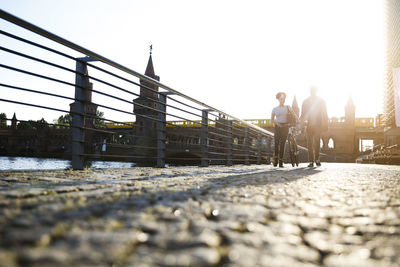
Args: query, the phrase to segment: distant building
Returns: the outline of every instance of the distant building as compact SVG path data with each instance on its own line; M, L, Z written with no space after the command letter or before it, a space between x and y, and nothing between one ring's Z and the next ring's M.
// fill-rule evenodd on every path
M84 104L84 112L85 116L84 121L84 126L87 128L94 128L94 124L98 106L92 102L92 93L93 85L89 80L88 76L86 76L85 79L85 85L86 83L85 90L85 98L86 100ZM72 115L73 109L74 111L73 106L74 106L76 101L74 101L74 102L70 104L70 111Z
M386 30L387 39L386 56L386 85L384 95L384 123L386 127L385 132L385 144L388 146L396 144L400 145L400 128L395 126L395 93L393 79L393 68L400 68L400 0L386 0L386 23L387 21Z
M355 106L352 98L350 96L348 100L348 101L345 107L345 123L347 127L355 127Z
M14 130L18 129L17 128L17 122L16 113L14 112L11 122L11 128Z
M132 101L134 106L133 110L136 116L136 120L133 128L134 136L134 143L136 146L134 150L134 155L141 158L145 158L145 162L136 162L142 166L154 166L156 161L157 133L157 125L159 105L159 101L158 86L155 85L143 79L140 79L140 96ZM149 58L145 72L145 75L155 80L159 81L160 77L155 74L151 52Z

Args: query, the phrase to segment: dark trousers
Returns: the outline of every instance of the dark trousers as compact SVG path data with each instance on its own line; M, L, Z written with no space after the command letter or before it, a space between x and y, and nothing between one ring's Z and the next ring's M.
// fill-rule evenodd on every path
M281 160L283 159L285 146L286 141L289 127L287 126L280 127L276 126L275 127L274 135L275 151L275 158L279 158Z
M321 130L319 126L308 126L306 131L307 139L308 153L309 157L309 161L312 162L319 160L320 154L320 144Z

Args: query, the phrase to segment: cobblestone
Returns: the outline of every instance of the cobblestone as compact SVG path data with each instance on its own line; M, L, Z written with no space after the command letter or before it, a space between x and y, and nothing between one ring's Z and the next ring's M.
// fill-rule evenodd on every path
M293 168L287 165L283 170L264 165L201 168L195 167L171 167L163 169L139 168L116 170L54 171L50 172L0 172L0 266L278 266L400 266L400 166L342 164L330 163L318 168Z

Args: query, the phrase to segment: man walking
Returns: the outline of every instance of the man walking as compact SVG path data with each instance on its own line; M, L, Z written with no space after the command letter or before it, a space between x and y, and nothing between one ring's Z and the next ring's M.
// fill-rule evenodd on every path
M307 146L308 146L309 163L308 167L313 167L315 162L317 166L321 166L320 157L320 142L321 132L327 131L328 127L328 118L325 101L317 96L317 88L313 86L310 89L310 96L303 102L302 107L300 121L306 125Z

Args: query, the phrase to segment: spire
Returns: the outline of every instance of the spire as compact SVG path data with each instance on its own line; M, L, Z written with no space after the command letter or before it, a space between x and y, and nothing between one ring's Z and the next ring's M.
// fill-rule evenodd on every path
M155 74L155 73L152 60L152 45L150 45L150 53L149 58L146 69L145 74L147 76L154 78Z
M14 114L11 121L11 128L13 129L17 129L17 120L15 112L14 113Z
M158 95L156 91L158 91L158 86L151 82L141 79L140 80L140 85L141 83L140 92L140 97L158 99ZM152 45L150 45L150 53L145 73L145 75L159 82L160 78L160 77L155 74L152 58Z

